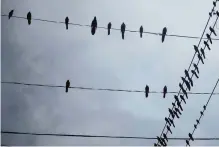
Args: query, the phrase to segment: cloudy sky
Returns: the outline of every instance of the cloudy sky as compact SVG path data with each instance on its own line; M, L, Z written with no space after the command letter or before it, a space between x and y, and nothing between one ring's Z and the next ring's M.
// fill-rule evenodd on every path
M160 37L146 34L141 39L138 33L125 33L125 40L121 39L120 31L112 31L109 37L106 30L98 29L93 37L90 32L90 28L85 27L69 26L69 30L65 31L65 25L34 21L29 27L26 20L13 18L9 20L5 17L1 17L1 26L2 32L1 43L1 55L2 81L11 81L44 84L65 85L66 80L70 78L71 86L78 86L102 88L138 89L142 91L147 83L152 91L161 91L166 84L169 91L179 91L178 85L184 73L184 69L188 67L194 53L193 45L197 44L199 40L182 38L168 37L162 45ZM97 135L108 135L154 137L160 135L164 125L164 117L168 116L168 108L174 99L172 94L168 94L166 99L163 99L161 94L150 94L148 99L144 98L144 93L133 93L97 91L84 91L71 89L66 95L64 88L30 87L19 85L1 84L2 100L1 104L2 130L7 131L35 132L40 133L63 133ZM26 17L28 11L32 12L32 17L52 20L63 21L67 15L72 23L90 24L94 16L97 16L98 26L106 27L109 21L113 27L120 28L121 23L125 22L127 29L138 30L142 24L145 31L160 32L165 25L169 34L176 34L196 36L200 36L205 26L212 4L212 0L185 0L181 1L171 0L116 0L112 1L102 0L16 0L2 0L1 13L6 15L11 9L15 9L14 15ZM156 141L152 140L117 139L86 138L54 137L2 134L2 143L9 145L151 145ZM206 50L207 58L204 65L200 64L200 78L194 80L194 86L191 92L211 92L219 76L219 47L219 41L214 41L210 52ZM187 104L180 119L175 121L176 127L170 137L187 137L189 132L192 132L195 121L200 115L200 111L208 99L209 95L190 95ZM219 137L219 117L218 110L219 96L213 96L205 115L193 137ZM195 141L191 145L218 145L219 141ZM169 141L169 145L185 145L185 141ZM215 18L214 16L208 25L213 25ZM219 93L219 86L215 91ZM215 30L219 35L219 29Z

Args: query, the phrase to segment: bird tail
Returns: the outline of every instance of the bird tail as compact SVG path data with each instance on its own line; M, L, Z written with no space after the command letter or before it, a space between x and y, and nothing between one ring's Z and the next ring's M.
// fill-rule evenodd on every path
M110 29L108 29L108 35L110 35Z
M163 94L163 98L165 98L166 94L164 92Z
M140 33L140 38L142 38L142 33Z
M122 38L124 41L124 32L122 32Z
M92 35L96 34L95 33L95 27L92 27L91 32Z
M145 93L146 99L148 97L148 93Z
M68 30L68 25L66 23L66 30Z
M30 25L31 24L31 20L28 20L28 24Z
M68 87L66 87L66 94L68 91Z
M164 42L165 38L164 34L163 36L162 34L162 44Z

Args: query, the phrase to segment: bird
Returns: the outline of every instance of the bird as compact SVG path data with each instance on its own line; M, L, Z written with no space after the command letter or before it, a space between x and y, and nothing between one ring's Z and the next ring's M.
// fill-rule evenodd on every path
M193 82L191 78L188 78L189 81L192 87L193 87Z
M201 110L200 112L201 116L204 115L204 114Z
M147 99L149 92L149 86L147 84L145 88L145 93Z
M8 19L9 19L13 16L14 10L12 10L9 12Z
M165 119L166 123L168 123L171 127L171 124L167 117L165 117Z
M188 81L183 77L181 77L182 80L186 85L190 92L191 88L191 87Z
M172 132L169 126L167 124L167 129L172 135Z
M172 102L172 106L175 107L175 103Z
M195 50L195 53L196 51L199 55L200 54L199 51L198 47L195 45L193 45Z
M198 125L200 122L197 118L196 121Z
M183 111L183 109L180 103L181 102L177 102L178 107L182 110L180 111Z
M209 29L216 37L217 35L214 29L210 26Z
M205 54L204 49L201 48L200 50L205 60Z
M184 70L185 74L188 78L189 80L190 78L189 73L186 69L185 72Z
M195 124L194 123L194 128L197 129L197 125Z
M202 63L203 65L204 63L203 59L200 54L198 54L199 61L200 59Z
M175 100L178 102L179 102L178 96L174 95Z
M175 129L175 125L172 119L168 118L170 122L173 126ZM171 126L171 125L170 124L170 126Z
M158 146L155 142L154 145L154 146Z
M204 43L207 47L210 51L211 50L209 45L206 40L205 42L204 40Z
M163 144L163 146L167 146L166 142L164 138L160 138Z
M185 90L181 83L179 83L179 87L183 90L181 91L185 91Z
M122 39L124 40L124 35L126 27L125 23L123 22L121 26Z
M186 144L189 146L190 146L189 142L190 141L186 140Z
M204 104L203 109L206 110L206 105L205 106Z
M216 6L216 1L213 1L213 4L215 8Z
M216 13L219 18L219 11L216 12Z
M206 34L207 39L209 40L212 45L212 41L211 38L209 34Z
M163 143L163 142L160 137L157 136L157 139L159 143L163 146L165 146Z
M163 91L163 98L165 98L167 91L167 86L164 86Z
M212 12L209 12L209 16L212 17Z
M164 27L162 33L162 44L164 42L167 31L167 29L168 28Z
M181 116L182 114L178 108L175 108L176 113L177 111Z
M111 22L109 22L107 27L108 29L108 35L110 35L110 30L112 26Z
M194 139L191 133L188 134L188 135L193 142L194 140Z
M68 79L66 82L66 94L68 91L69 86L70 88L70 81Z
M198 73L199 73L199 69L197 65L198 64L193 63L193 65L195 69L197 72Z
M179 118L179 116L176 111L173 111L176 117Z
M96 15L92 21L91 26L91 34L94 35L96 31L97 27L97 22Z
M165 138L168 143L168 139L166 134L164 132L163 134L164 140Z
M31 18L32 20L31 16L32 18L31 13L31 12L28 12L27 15L28 24L30 25L31 23Z
M191 72L197 77L195 78L199 78L199 77L195 71L196 70L191 70Z
M184 95L180 95L180 97L184 102L186 105L186 102L183 96Z
M66 30L68 30L68 28L69 18L67 16L65 19Z
M140 38L142 38L143 28L143 26L141 26L139 30L140 34Z
M171 113L172 118L174 118L175 117L173 111L169 108L168 108L170 115Z

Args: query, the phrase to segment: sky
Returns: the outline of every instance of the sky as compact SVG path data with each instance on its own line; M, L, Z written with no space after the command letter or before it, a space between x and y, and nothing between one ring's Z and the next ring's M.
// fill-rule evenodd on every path
M28 27L27 20L1 17L1 81L10 81L43 84L64 85L68 78L73 86L79 86L100 88L133 89L144 90L146 84L149 85L151 91L161 91L166 84L169 91L179 91L178 85L184 75L184 69L188 68L194 53L193 45L197 45L199 40L183 38L166 37L165 42L161 44L161 37L147 34L143 34L143 38L139 38L139 33L125 32L125 40L122 40L120 31L112 31L109 37L105 29L97 29L96 34L92 36L88 27L69 26L69 30L65 30L65 25L34 21ZM164 118L168 116L168 110L174 100L173 94L168 94L164 100L161 94L152 94L146 99L144 93L109 92L103 91L86 91L70 89L66 94L64 88L32 87L16 85L1 84L1 129L5 131L12 131L46 133L62 133L96 135L155 137L160 135L165 123ZM120 28L123 21L126 25L126 29L138 30L142 24L145 31L161 33L164 26L168 28L167 33L194 36L200 36L206 24L209 12L213 6L211 1L203 0L186 0L182 1L170 0L163 1L159 0L119 0L115 1L99 0L64 0L1 0L1 14L7 14L11 9L15 9L14 15L25 17L30 10L33 18L37 18L62 21L68 16L71 23L90 24L94 16L97 16L98 26L106 26L110 21L113 28ZM2 134L1 140L3 144L12 145L123 145L153 145L157 140L111 139L37 136ZM206 52L205 64L199 64L200 78L194 80L194 86L190 92L211 92L219 76L218 64L219 60L219 41L213 41L212 50ZM193 131L193 125L199 116L203 106L207 101L210 95L190 95L181 117L175 121L176 128L172 129L173 133L167 137L188 137L188 133ZM215 94L211 100L202 120L193 137L219 137L219 118L218 109L219 97ZM191 145L218 145L219 141L193 141ZM185 141L169 141L167 145L185 145ZM213 25L216 17L212 17L209 25ZM219 86L214 90L219 93ZM215 32L219 35L219 28Z

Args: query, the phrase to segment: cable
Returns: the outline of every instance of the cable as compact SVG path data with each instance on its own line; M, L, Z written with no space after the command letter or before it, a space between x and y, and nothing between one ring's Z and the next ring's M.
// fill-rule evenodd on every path
M213 89L211 94L210 95L208 100L205 106L207 107L203 110L203 114L204 114L204 113L206 110L209 103L216 88L219 81L219 79L218 79ZM205 115L201 115L200 115L199 120L198 118L199 123L197 123L197 127L200 123L201 118ZM193 135L196 129L194 126L194 129L192 133L192 135ZM188 141L192 140L190 138L189 137Z
M106 138L123 139L135 139L150 140L154 140L158 138L154 137L140 137L124 136L113 136L97 135L84 135L68 134L64 134L58 133L60 134L48 133L35 133L21 132L5 131L1 131L1 133L7 134L24 135L28 135L45 136L57 136L61 137L59 136L66 137L75 137L92 138ZM195 140L219 140L219 138L195 138ZM170 140L185 140L190 138L167 138Z
M100 88L84 87L77 87L73 86L75 87L68 87L74 89L86 90L101 91L119 92L126 92L139 93L143 93L146 91L136 90L132 90L116 89L108 89ZM48 85L46 84L32 84L28 83L16 82L2 82L0 83L7 84L21 85L34 86L44 87L59 88L65 88L65 86ZM188 92L188 94L199 95L203 95L210 94L212 93L202 92ZM164 92L153 91L148 92L151 93L155 94L162 93ZM213 95L219 95L219 93L213 93ZM166 92L169 93L179 93L177 92Z
M44 22L55 23L60 23L65 24L65 22L51 20L43 19L32 18L32 20L40 21ZM198 37L191 36L179 35L168 35L168 34L165 36L174 37L184 38L197 39L201 39ZM74 23L69 23L69 25L72 25L82 27L90 27L90 25L86 25ZM163 34L159 33L145 31L142 33L153 35L157 35L161 36ZM26 19L26 17L16 16L11 16L18 19ZM133 32L135 33L140 31L126 30L125 31L129 32ZM116 28L110 28L113 30L120 31L120 29ZM102 29L106 29L106 30L109 28L103 27L96 27ZM5 14L1 14L1 16L7 17L9 16ZM212 40L219 40L218 38L212 38ZM207 39L206 37L205 39Z

